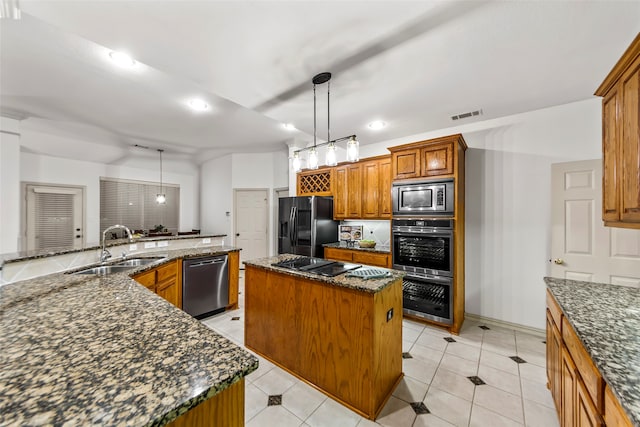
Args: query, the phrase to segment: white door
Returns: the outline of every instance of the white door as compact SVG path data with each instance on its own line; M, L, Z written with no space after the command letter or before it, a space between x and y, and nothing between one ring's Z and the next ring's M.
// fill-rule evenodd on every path
M609 283L629 286L640 287L640 230L604 227L601 217L602 203L601 185L602 181L601 160L552 164L552 227L551 276L576 280Z
M266 257L268 253L268 190L236 190L235 195L235 246L240 247L240 261Z
M83 188L58 186L36 185L27 184L25 188L26 236L27 250L39 250L51 248L80 248L84 246L83 192Z

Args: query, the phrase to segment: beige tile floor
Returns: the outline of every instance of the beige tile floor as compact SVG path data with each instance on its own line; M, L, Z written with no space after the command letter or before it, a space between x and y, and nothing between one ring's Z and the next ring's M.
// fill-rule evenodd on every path
M546 386L544 337L486 324L489 329L482 329L483 324L466 321L459 336L453 336L441 330L405 319L403 323L403 350L412 357L403 359L403 369L405 376L375 422L370 421L337 403L293 376L262 358L258 370L247 376L245 390L245 418L247 426L266 427L308 426L312 427L387 426L391 427L460 426L478 427L525 426L555 427L559 425L550 393ZM240 309L203 319L203 323L240 345L244 342L243 280L241 271L240 290ZM411 404L417 407L421 402L429 412L418 414ZM269 406L269 396L281 396L280 403ZM485 383L477 386L467 377L478 377ZM517 356L527 362L518 364L510 356ZM449 342L444 338L452 338L456 342Z

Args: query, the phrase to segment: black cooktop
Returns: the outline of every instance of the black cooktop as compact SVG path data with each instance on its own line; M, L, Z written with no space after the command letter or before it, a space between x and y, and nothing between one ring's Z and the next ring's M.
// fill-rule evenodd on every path
M334 261L326 260L321 258L309 257L302 257L271 264L273 266L311 273L326 276L332 277L360 267L361 265L343 263Z

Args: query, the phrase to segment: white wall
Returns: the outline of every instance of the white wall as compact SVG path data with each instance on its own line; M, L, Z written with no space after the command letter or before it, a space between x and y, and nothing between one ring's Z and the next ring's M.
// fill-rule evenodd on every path
M85 186L86 204L86 244L99 243L99 228L100 220L99 216L100 194L99 181L100 177L104 177L155 182L159 181L159 170L144 169L128 166L118 166L53 157L22 152L20 156L20 181ZM180 185L180 215L179 230L189 230L199 227L199 173L197 169L193 168L193 174L175 173L164 168L167 163L163 162L163 182Z
M502 118L415 135L375 144L361 146L361 158L388 153L387 147L458 133L462 133L469 147L466 160L466 311L473 314L541 329L545 328L545 287L542 277L549 274L551 218L550 220L551 163L601 158L601 100L595 98L588 100Z
M273 196L274 188L288 187L288 161L287 148L281 151L268 153L236 153L206 162L201 167L202 186L201 197L201 213L203 231L214 231L229 235L232 238L224 243L234 243L234 190L241 189L268 189L269 211L268 223L270 228L269 237L269 254L273 254L274 242L276 238L273 228L275 211L274 207L277 202ZM230 211L230 217L225 216L226 211Z
M0 253L9 253L19 251L20 220L18 207L20 202L20 146L19 121L1 116L0 127Z

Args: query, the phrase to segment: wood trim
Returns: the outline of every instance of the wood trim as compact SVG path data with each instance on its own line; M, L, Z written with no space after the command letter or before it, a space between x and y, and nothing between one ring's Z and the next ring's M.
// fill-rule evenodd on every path
M462 145L462 149L465 150L468 148L466 142L461 134L454 134L441 137L415 142L397 146L387 148L392 153L399 151L417 148L421 148L427 145L435 144L443 142L447 142L452 140L457 141Z
M604 225L610 227L622 228L633 229L640 229L640 223L621 222L615 221L606 221L605 220Z
M218 426L233 427L244 427L245 378L241 379L224 390L194 407L170 423L165 425L169 427L214 427Z
M562 311L559 305L549 290L547 288L546 295L546 304L549 311L555 324L559 331L561 331L562 323Z
M604 419L607 426L626 427L632 427L632 424L628 416L624 410L608 385L606 385L604 395Z
M238 303L239 297L238 295L239 291L239 251L233 251L228 253L229 281L229 287L228 291L229 295L229 304L226 309L236 309L240 307Z
M625 51L622 56L614 66L605 79L597 89L594 94L597 96L603 96L614 86L625 71L638 56L640 56L640 34L639 32Z

